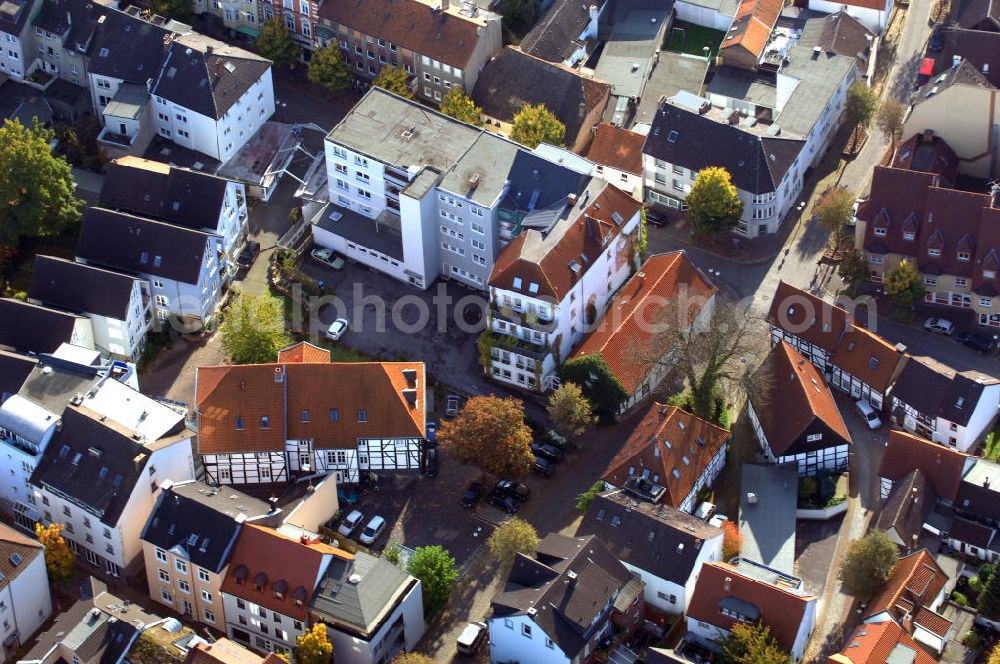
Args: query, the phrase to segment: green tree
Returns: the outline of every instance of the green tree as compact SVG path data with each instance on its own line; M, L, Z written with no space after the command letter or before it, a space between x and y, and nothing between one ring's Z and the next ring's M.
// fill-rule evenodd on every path
M845 123L851 128L868 128L878 108L878 97L872 88L861 82L855 82L848 90L843 114Z
M531 29L539 19L541 12L541 5L540 0L502 0L500 7L504 25L509 30L517 34L521 34Z
M640 261L644 261L648 254L647 220L646 214L646 207L642 207L640 214L640 221L639 232L636 244L636 250Z
M862 251L855 249L846 253L838 266L838 274L845 284L855 289L869 280L869 267L867 259Z
M453 420L443 422L437 432L437 438L441 445L448 448L459 462L473 465L490 474L505 477L517 477L525 475L530 469L534 457L531 450L532 434L524 419L523 403L519 399L491 396L472 397Z
M593 499L605 490L606 486L603 480L598 480L585 491L577 496L575 505L578 512L582 515L586 513Z
M321 48L314 52L308 66L308 78L311 82L321 85L330 90L337 90L345 88L350 84L351 74L338 46L332 41L328 46Z
M448 93L444 95L440 105L440 111L445 114L451 117L478 127L483 125L482 116L482 109L477 106L469 96L462 88L455 86Z
M397 542L392 542L382 551L382 558L396 566L400 566L401 560L401 545Z
M722 643L722 654L721 661L725 664L792 664L792 658L781 649L767 625L761 622L755 624L741 623L734 625L729 636Z
M177 20L177 21L188 23L195 17L194 8L194 4L192 0L155 0L149 5L154 13Z
M61 534L65 525L53 523L46 526L36 522L35 529L36 535L39 541L45 548L45 562L50 582L58 586L67 581L73 576L75 565L75 555Z
M876 529L871 531L862 538L851 542L848 550L839 570L839 575L844 591L862 601L867 601L882 589L898 558L898 551L895 544L884 531Z
M922 278L920 274L912 261L904 259L900 261L899 265L885 276L884 283L885 293L890 296L896 305L902 307L910 307L923 299L925 294Z
M626 402L630 395L619 380L612 372L603 357L598 352L568 360L559 370L562 382L572 382L580 386L584 394L590 403L595 414L604 421L609 421L615 417L621 405Z
M62 232L69 224L79 220L82 202L74 196L75 184L70 166L64 158L53 155L50 145L55 133L36 122L28 129L18 121L5 120L0 130L0 200L0 244L16 247L22 237L49 236Z
M535 105L525 103L514 117L512 130L510 135L511 139L533 149L543 142L559 146L563 144L566 129L564 124L550 111L543 104Z
M568 437L575 437L582 434L597 422L591 404L577 384L572 382L565 382L549 396L547 410L555 425L556 429Z
M505 567L512 564L518 553L533 553L539 541L536 530L531 524L519 518L515 517L504 522L495 529L488 539L487 543L491 552L500 562Z
M384 89L397 95L407 99L413 99L414 95L409 86L409 76L405 70L388 65L383 67L374 80L373 85Z
M224 313L221 329L222 346L234 364L243 364L266 363L275 361L278 351L289 344L290 340L285 334L283 306L281 301L270 295L253 296L241 293L232 302Z
M297 60L301 54L301 49L285 24L282 18L275 16L268 20L261 26L259 34L255 42L255 48L260 55L272 61L276 67L287 65Z
M853 215L854 195L846 189L841 187L831 187L822 193L816 203L813 212L816 218L833 236L835 246L839 246L845 230Z
M1000 620L1000 575L994 572L988 581L979 597L978 604L979 613L984 617L990 620Z
M322 623L316 623L297 638L294 654L296 664L330 664L333 654L333 647L327 636L326 626Z
M883 100L878 109L875 119L875 123L886 139L891 141L894 144L901 134L905 112L905 108L901 102L890 96Z
M700 171L685 200L688 207L688 216L697 235L712 235L731 230L737 226L743 210L743 206L729 172L723 167L706 167Z
M439 545L433 545L416 548L407 569L408 573L421 581L423 588L423 598L426 613L431 614L443 606L451 592L458 575L454 559L447 550Z

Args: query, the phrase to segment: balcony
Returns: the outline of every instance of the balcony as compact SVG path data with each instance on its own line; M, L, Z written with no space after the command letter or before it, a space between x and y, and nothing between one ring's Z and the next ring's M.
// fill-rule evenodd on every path
M101 132L98 137L98 141L110 144L122 148L131 148L135 138L126 135L117 133L112 131L106 126Z
M497 334L495 344L491 350L491 357L503 361L499 356L500 351L507 351L513 355L531 359L538 363L543 362L550 352L547 346L534 344L512 336ZM504 364L513 364L526 369L527 365L523 360L517 357L513 357Z
M509 306L501 306L491 303L490 308L490 318L500 320L533 330L545 333L551 333L557 330L556 321L551 317L540 317L532 307L525 311L521 311Z

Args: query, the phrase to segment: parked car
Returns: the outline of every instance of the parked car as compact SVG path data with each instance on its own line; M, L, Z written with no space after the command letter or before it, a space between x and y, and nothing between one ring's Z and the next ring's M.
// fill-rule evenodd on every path
M464 507L469 508L473 507L480 497L482 492L482 483L478 481L473 481L468 486L464 492L461 499L461 505Z
M436 448L431 448L426 450L425 463L425 475L432 478L437 476L439 463L438 460L438 453Z
M545 457L536 456L533 463L532 468L533 471L545 477L550 477L555 474L556 467L554 463Z
M489 503L511 515L516 514L519 504L517 500L510 496L499 491L493 491L489 497Z
M530 496L530 488L523 483L502 479L497 482L494 490L504 494L510 496L520 502L526 502Z
M537 456L542 457L557 463L565 459L566 453L561 449L553 445L535 442L531 444L531 451Z
M926 320L924 324L925 331L926 330L937 334L950 335L954 332L954 324L950 321L946 319L934 317Z
M370 545L376 541L382 534L385 528L385 520L380 516L375 516L367 524L360 535L359 540L362 544Z
M336 270L342 269L345 263L344 259L336 254L331 249L325 248L316 248L311 251L310 255L316 260Z
M929 40L927 49L929 52L936 53L940 52L943 48L945 40L943 25L937 24L935 27Z
M448 417L455 417L458 413L461 407L461 398L457 395L447 395L446 402L445 415Z
M487 626L482 622L477 622L468 623L457 639L457 653L470 656L477 652L488 634Z
M988 353L995 349L997 342L991 335L979 332L968 332L959 335L956 339L960 343L968 347L981 353Z
M706 501L699 504L695 511L694 516L700 519L707 521L715 515L717 511L717 506L714 504Z
M847 222L849 226L855 226L857 222L857 216L858 210L861 204L865 202L866 199L862 198L857 198L853 204L851 218Z
M350 537L362 521L364 517L363 513L358 510L353 510L348 515L341 523L337 530L338 533L346 537Z
M239 267L250 267L260 252L261 246L259 242L250 240L252 241L247 242L244 248L238 256L237 263Z
M428 421L426 424L426 433L425 440L428 448L432 448L436 447L437 441L436 436L436 432L438 424L436 421Z
M335 341L339 340L347 330L349 326L349 321L345 318L337 318L327 329L324 334L326 338Z
M865 421L870 430L874 430L879 429L882 425L879 414L871 404L867 400L861 399L856 402L856 409Z

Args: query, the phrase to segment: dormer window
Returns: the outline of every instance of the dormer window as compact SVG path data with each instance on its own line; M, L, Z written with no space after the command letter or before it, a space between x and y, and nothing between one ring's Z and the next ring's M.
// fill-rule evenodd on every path
M875 227L874 232L875 236L880 237L885 237L886 235L887 229L884 227Z
M971 256L969 252L959 251L957 254L958 260L966 262L970 260Z
M941 250L938 248L928 248L928 255L932 257L939 257L941 254Z
M903 234L903 239L907 241L914 241L915 239L915 233L912 231L905 231Z
M260 428L263 429L269 429L269 416L264 415L266 416L261 416L260 421Z
M522 288L522 282L523 284L521 277L514 277L512 282L513 288L518 289Z
M235 420L235 426L236 430L240 431L244 430L244 422L242 416L237 416Z

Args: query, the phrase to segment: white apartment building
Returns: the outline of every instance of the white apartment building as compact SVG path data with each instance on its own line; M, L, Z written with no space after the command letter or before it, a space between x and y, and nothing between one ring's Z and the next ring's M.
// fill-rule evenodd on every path
M3 548L4 557L0 559L0 644L0 653L9 662L50 617L52 612L50 588L43 547L37 540L28 538L6 525L0 524L0 544Z

